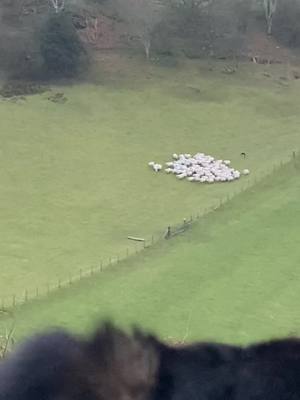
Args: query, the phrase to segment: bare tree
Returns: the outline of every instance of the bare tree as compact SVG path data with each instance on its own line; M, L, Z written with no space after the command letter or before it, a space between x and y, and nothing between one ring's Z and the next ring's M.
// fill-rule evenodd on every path
M264 0L264 6L265 14L267 25L267 32L270 36L272 34L272 30L273 18L277 8L278 0Z
M55 13L59 13L60 12L64 9L65 5L65 0L49 0L51 5L52 5L55 11Z
M158 0L118 0L117 7L118 5L118 12L123 19L127 22L130 29L132 33L143 45L146 57L148 60L150 57L151 45L153 33L155 28L162 18L163 12L163 4Z

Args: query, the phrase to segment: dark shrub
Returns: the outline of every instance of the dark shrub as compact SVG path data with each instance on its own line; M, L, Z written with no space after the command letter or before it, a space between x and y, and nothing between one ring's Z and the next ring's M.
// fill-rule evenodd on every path
M70 16L67 14L62 12L62 13L51 15L42 30L40 40L40 47L41 53L47 72L56 77L71 77L77 75L86 63L86 52L79 38Z
M41 85L34 83L25 81L21 81L15 80L17 81L9 81L4 84L0 89L0 96L1 96L5 98L9 98L17 96L25 96L29 95L40 94L46 91L48 89L47 88Z

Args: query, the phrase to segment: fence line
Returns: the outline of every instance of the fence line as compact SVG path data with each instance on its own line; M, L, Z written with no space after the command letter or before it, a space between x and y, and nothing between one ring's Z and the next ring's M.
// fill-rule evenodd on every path
M139 247L131 248L127 247L123 254L118 253L115 257L110 257L106 260L101 259L96 267L95 265L87 269L80 269L78 273L69 277L65 280L59 279L51 284L50 282L43 286L38 286L34 289L29 290L25 288L23 293L19 295L14 294L6 297L1 297L0 304L0 316L5 314L18 306L38 298L46 297L62 288L70 287L81 280L103 272L103 271L122 262L152 246L164 239L170 239L188 230L190 226L212 212L214 212L223 207L237 196L254 187L268 177L274 174L289 165L297 167L300 166L300 153L293 152L291 156L272 166L263 173L255 175L252 179L248 177L244 184L239 186L237 189L217 200L212 204L204 209L200 210L195 214L191 214L189 218L180 223L171 225L165 228L165 230L157 234L152 234L149 238L144 240L143 245Z

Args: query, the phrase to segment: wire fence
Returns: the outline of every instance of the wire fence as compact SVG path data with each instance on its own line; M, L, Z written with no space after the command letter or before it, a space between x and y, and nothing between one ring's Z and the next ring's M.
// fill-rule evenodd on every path
M66 280L59 279L55 282L49 283L43 286L38 286L34 289L24 289L23 293L15 294L10 296L0 297L0 317L10 312L16 307L28 302L42 297L46 297L60 289L70 287L83 279L98 275L109 268L133 257L148 248L163 240L168 240L178 235L183 233L187 230L196 222L210 213L214 212L224 206L239 195L254 188L258 184L262 183L264 179L269 178L284 168L290 166L300 169L300 153L294 151L290 156L261 173L251 176L247 176L245 183L240 185L234 190L223 197L218 199L208 207L190 216L179 223L170 225L145 239L130 238L141 242L141 246L134 249L127 248L125 252L116 256L110 257L108 259L99 261L98 265L94 265L87 269L80 269L76 275L70 275Z

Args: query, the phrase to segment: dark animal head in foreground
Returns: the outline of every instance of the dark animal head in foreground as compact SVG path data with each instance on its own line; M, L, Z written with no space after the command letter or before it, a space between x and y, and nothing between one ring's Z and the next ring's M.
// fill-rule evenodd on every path
M131 336L127 335L109 324L106 324L88 339L73 336L62 330L56 331L35 336L21 345L5 360L0 365L0 400L106 400L110 399L119 400L146 400L154 384L158 361L155 351L146 338L137 333Z
M129 335L111 326L106 324L91 337L87 339L72 336L62 330L33 337L22 345L0 365L0 400L300 400L300 339L285 339L243 347L210 343L200 343L178 347L170 346L153 337L137 332Z

